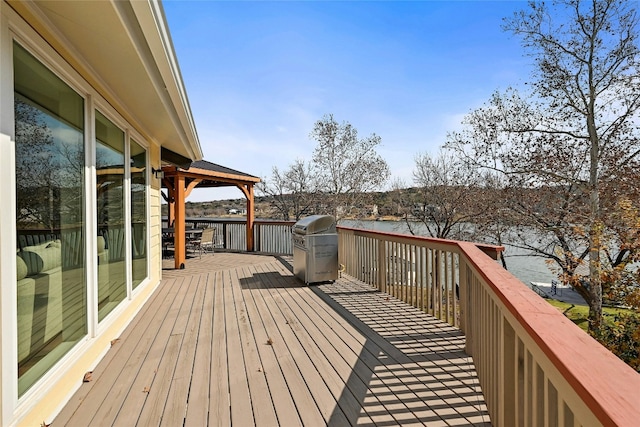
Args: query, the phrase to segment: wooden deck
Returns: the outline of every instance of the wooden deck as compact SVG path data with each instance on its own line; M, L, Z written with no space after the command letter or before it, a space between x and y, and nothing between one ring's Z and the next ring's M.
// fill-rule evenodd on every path
M370 426L425 425L432 426L491 425L471 360L463 351L464 337L455 329L347 276L334 283L304 286L291 275L290 259L244 254L217 253L187 260L186 270L166 270L160 287L96 368L90 382L84 383L51 425L55 426L224 426L365 425ZM168 269L174 260L166 260Z

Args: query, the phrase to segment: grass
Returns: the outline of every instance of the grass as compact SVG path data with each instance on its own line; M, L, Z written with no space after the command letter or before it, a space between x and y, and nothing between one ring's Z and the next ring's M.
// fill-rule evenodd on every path
M588 316L589 310L587 305L577 305L552 299L546 299L548 303L560 310L567 317L584 330L587 331L588 327ZM603 307L603 315L606 321L608 317L612 317L620 313L629 312L629 310L609 307Z

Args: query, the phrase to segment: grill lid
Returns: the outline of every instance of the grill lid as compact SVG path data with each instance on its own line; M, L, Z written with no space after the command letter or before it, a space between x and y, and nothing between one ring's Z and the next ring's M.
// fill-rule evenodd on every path
M293 225L293 231L297 234L307 235L323 233L336 233L336 222L334 217L330 215L312 215L301 219Z

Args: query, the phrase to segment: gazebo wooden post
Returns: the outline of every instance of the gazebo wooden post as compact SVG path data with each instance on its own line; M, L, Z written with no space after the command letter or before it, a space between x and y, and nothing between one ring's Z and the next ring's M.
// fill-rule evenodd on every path
M175 191L175 211L174 234L174 251L175 269L183 269L185 265L186 255L185 220L186 215L185 198L185 176L178 174L174 177Z
M247 198L247 216L246 229L247 251L252 253L254 250L254 223L255 219L254 204L254 189L252 184L248 184L246 187L247 190L245 194Z
M167 227L172 227L175 221L175 199L172 199L172 201L168 203L168 210Z
M167 196L165 199L167 202L167 227L172 227L175 220L175 181L173 177L163 177L163 182L167 190Z

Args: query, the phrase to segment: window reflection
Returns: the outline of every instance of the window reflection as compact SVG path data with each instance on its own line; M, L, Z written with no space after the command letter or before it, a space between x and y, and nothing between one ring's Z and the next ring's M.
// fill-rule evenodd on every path
M126 296L125 255L124 164L124 132L117 127L99 112L96 112L96 158L98 237L98 320L100 321L118 305Z
M21 47L14 43L14 77L15 143L17 263L18 389L20 396L30 387L87 333L84 243L84 128L84 102L82 98Z
M132 285L134 289L147 277L147 264L146 231L147 227L146 222L146 150L133 140L130 145L130 150L131 158L130 162L131 166L130 174L131 178L131 209L132 231Z

